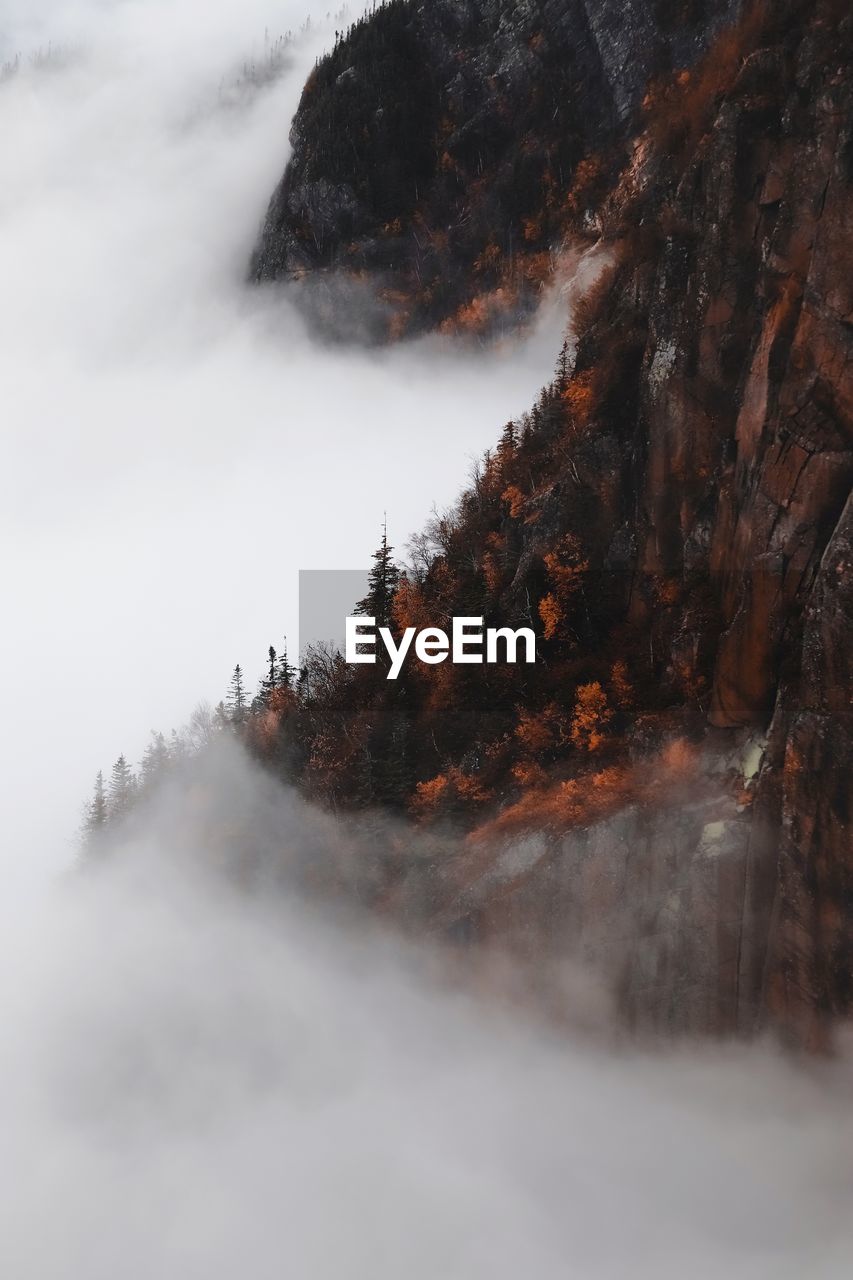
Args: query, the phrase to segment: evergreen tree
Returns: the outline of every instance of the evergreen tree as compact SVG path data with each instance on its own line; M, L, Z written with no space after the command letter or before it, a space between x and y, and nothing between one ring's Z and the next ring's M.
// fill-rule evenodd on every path
M287 638L285 636L283 652L278 656L276 676L277 675L278 686L289 689L293 688L299 670L289 663L288 654Z
M265 683L269 692L274 691L277 686L278 680L277 652L272 644L268 651L268 669Z
M370 803L378 799L383 805L399 808L403 806L413 784L409 747L409 725L402 711L389 711L385 723L375 727L371 735L369 756L370 770L370 786L364 803Z
M98 771L95 781L92 798L87 808L84 824L84 834L87 840L94 838L104 829L108 820L108 808L105 783L102 771Z
M266 673L260 682L258 692L252 702L252 712L261 711L269 706L273 694L278 686L278 668L277 653L274 647L270 646L268 652L268 659Z
M242 726L247 718L248 706L241 666L238 664L234 669L226 702L226 707L231 725Z
M493 478L499 482L501 486L506 486L514 477L514 464L516 460L518 449L518 435L516 424L510 420L506 425L502 433L496 452L496 464L493 471Z
M572 360L569 345L568 339L564 339L558 359L555 372L556 380L556 390L561 394L565 389L570 377Z
M387 542L387 520L383 523L382 542L373 557L373 566L369 575L368 593L355 607L355 614L375 618L377 626L389 626L391 619L391 613L394 596L399 580L399 571L392 557L393 549Z
M110 820L119 820L128 814L132 805L136 787L135 779L123 753L113 765L109 784L108 811Z
M169 762L170 756L169 749L163 733L152 731L151 740L144 753L141 765L141 785L146 787L150 785L163 773Z

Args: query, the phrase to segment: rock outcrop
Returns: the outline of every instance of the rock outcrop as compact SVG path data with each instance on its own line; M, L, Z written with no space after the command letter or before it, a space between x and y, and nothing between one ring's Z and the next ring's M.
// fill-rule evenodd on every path
M354 27L319 64L307 83L291 131L292 157L270 204L250 272L257 281L312 279L307 297L325 328L350 336L401 334L438 326L489 333L503 324L513 326L535 303L553 265L550 252L570 220L592 209L636 124L637 108L650 76L662 68L692 64L736 8L736 3L672 5L653 0L527 0L509 5L490 0L394 0ZM380 308L342 306L365 274L369 274ZM570 205L562 198L575 185Z
M441 531L442 552L417 589L419 607L476 601L478 610L545 624L551 668L523 691L541 721L522 770L535 802L513 800L505 782L523 726L513 721L512 695L491 686L483 716L436 727L429 695L414 686L404 707L367 692L372 734L383 718L409 772L387 792L404 801L429 764L409 745L430 736L439 794L473 806L486 794L526 815L527 834L481 839L452 867L405 868L383 896L405 913L411 894L428 903L427 922L454 935L500 941L539 957L577 946L608 968L632 1022L675 1030L751 1031L772 1021L803 1043L821 1045L833 1020L853 1013L853 714L850 693L853 618L853 17L832 0L755 4L733 25L733 7L670 3L466 4L444 0L428 5L393 3L342 41L309 81L293 128L294 157L273 200L253 270L259 280L300 273L378 272L403 329L443 323L503 288L521 303L537 282L524 271L567 229L595 231L612 262L585 308L573 367L563 369L520 436L506 434L491 470ZM629 724L596 786L619 790L652 722L701 746L706 774L746 743L759 754L721 789L649 808L632 797L618 813L580 819L576 791L548 792L540 760L561 760L550 725L581 680L606 679L607 662L624 653L633 690ZM596 582L561 650L556 597L546 596L548 573ZM367 795L378 749L353 740L347 770L363 767ZM545 820L552 796L556 812L576 814L571 834Z
M749 983L748 965L753 946L753 919L745 908L750 876L751 810L708 778L703 786L681 790L677 803L653 809L631 805L608 820L554 839L533 833L515 841L483 865L465 855L442 887L447 903L436 919L452 935L512 954L523 972L525 989L559 1012L559 985L566 965L595 974L630 1028L641 1035L730 1035L752 1032L762 1019L761 992ZM737 771L756 746L747 739L737 751L710 753L706 763L719 773L724 761Z
M646 572L683 576L686 557L707 559L722 629L711 673L710 723L725 728L770 725L767 761L758 790L751 856L752 970L774 1015L807 1040L819 1039L824 1017L849 1011L853 973L850 802L853 787L849 656L851 642L849 497L853 480L853 306L849 266L853 252L851 20L835 8L818 6L808 23L779 30L776 41L747 56L710 129L680 178L671 206L672 232L665 241L657 270L642 391L647 435L642 564Z
M675 626L661 629L657 605L636 589L628 611L688 666L688 679L709 680L708 723L728 732L768 729L764 762L748 818L731 825L710 863L680 817L630 841L628 901L647 900L650 873L670 930L635 930L631 943L642 951L624 962L626 1000L634 1015L706 1028L750 1030L770 1019L806 1044L821 1045L833 1019L853 1012L853 773L851 487L853 483L853 90L851 20L829 6L782 24L768 44L745 56L734 83L662 202L670 169L665 160L649 180L661 242L650 258L621 273L621 300L611 299L603 329L632 308L647 317L647 337L638 384L636 430L629 444L634 464L617 509L624 516L636 496L637 581L708 582L715 620L682 602ZM691 938L715 942L689 959ZM599 916L594 894L588 914Z

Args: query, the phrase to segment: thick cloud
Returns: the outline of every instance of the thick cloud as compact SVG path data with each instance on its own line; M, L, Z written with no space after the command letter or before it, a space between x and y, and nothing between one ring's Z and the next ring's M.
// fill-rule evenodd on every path
M851 1076L843 1062L796 1069L768 1050L719 1049L651 1055L617 1054L484 1004L449 986L440 958L323 912L300 896L298 865L335 841L334 829L236 757L217 755L186 791L166 796L123 841L107 870L68 883L4 935L0 963L4 1025L0 1069L4 1155L0 1183L0 1268L18 1280L230 1280L232 1276L452 1280L602 1280L846 1278L851 1254ZM212 869L235 854L250 814L255 874L234 887Z
M231 1276L453 1280L530 1276L578 1280L847 1277L851 1255L850 1076L843 1062L796 1069L767 1050L624 1057L537 1028L449 989L424 953L324 914L299 896L294 871L332 849L341 835L232 759L226 789L202 785L148 813L113 868L43 890L45 876L69 861L62 838L94 770L122 749L138 754L150 726L169 728L199 696L217 697L237 659L249 667L285 629L292 633L296 570L364 564L385 508L398 541L455 491L468 455L491 442L505 418L529 404L560 342L555 317L512 355L459 356L428 343L381 355L322 350L283 297L245 289L244 269L260 216L286 157L287 122L326 28L294 48L292 72L251 93L240 68L265 56L263 34L301 25L306 5L265 0L6 0L0 33L0 60L22 53L21 70L0 82L0 359L3 379L2 564L4 700L2 910L0 914L0 1274L19 1280L230 1280ZM234 796L267 873L238 890L202 867L244 861L246 845L210 801Z
M0 641L6 682L2 771L10 786L15 875L58 845L97 769L124 751L138 759L151 727L170 729L199 698L219 699L236 661L259 677L266 646L296 635L296 572L301 568L361 568L368 565L387 509L392 540L399 544L462 485L470 455L493 443L507 417L526 408L552 366L560 342L558 317L551 313L536 338L511 352L463 356L429 342L382 354L323 349L310 338L286 295L246 287L247 262L266 204L286 161L289 124L308 70L335 28L329 5L290 0L9 0L2 19L0 61L21 54L19 72L0 81L0 360L4 389L0 516L6 555L0 585L7 621ZM286 72L257 90L243 69L266 66L275 37L302 25L308 13L315 22L286 55Z

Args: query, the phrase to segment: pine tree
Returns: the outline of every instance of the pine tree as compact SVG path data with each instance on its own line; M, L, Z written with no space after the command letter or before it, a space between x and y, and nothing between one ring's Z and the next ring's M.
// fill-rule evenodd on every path
M382 542L373 557L373 566L369 575L368 593L355 607L355 614L375 618L377 626L388 626L391 621L393 600L399 579L399 571L392 557L393 549L387 542L387 520L383 522Z
M110 821L119 820L127 815L132 805L136 787L136 781L124 755L122 753L113 765L109 784L108 811Z
M497 450L497 458L501 474L505 476L514 458L517 450L518 440L518 433L514 422L510 421L505 425Z
M287 640L285 636L283 652L278 656L277 670L276 673L279 687L290 689L294 686L295 680L298 675L298 669L289 664Z
M184 734L172 728L168 747L170 762L175 766L186 759L189 753L188 744Z
M87 808L84 826L84 833L87 838L91 839L101 832L108 822L108 808L105 783L102 770L96 775L92 798Z
M268 652L268 659L266 673L260 682L258 692L252 703L252 711L256 712L269 707L272 696L278 686L278 668L277 653L274 647L270 646Z
M244 724L247 717L248 707L243 678L242 667L238 664L234 669L226 702L226 706L231 724L238 726Z
M562 394L570 377L572 359L569 347L568 339L565 339L561 348L556 367L555 373L556 387L558 394Z
M277 687L278 679L277 653L274 646L270 645L268 652L268 671L265 683L269 692L271 692Z
M170 757L169 749L163 733L152 731L151 740L144 753L141 765L140 785L147 786L153 784L162 774L168 765Z

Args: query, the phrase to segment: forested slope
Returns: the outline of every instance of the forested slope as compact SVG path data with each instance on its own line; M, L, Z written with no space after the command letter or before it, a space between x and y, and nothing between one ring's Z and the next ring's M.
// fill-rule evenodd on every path
M701 4L616 8L569 5L391 4L357 26L313 73L294 126L295 154L271 207L253 270L263 280L290 273L369 273L381 290L393 274L395 331L492 315L490 293L512 281L511 313L524 308L528 266L572 236L596 236L609 264L575 316L577 335L529 415L506 426L458 502L417 539L402 578L386 545L377 554L371 608L396 627L442 625L455 614L536 628L540 661L532 668L407 665L399 681L315 651L299 675L275 662L252 708L241 689L221 715L261 761L337 812L395 813L419 824L417 843L378 834L369 894L378 907L457 937L500 941L534 964L577 947L605 966L631 1019L668 1029L752 1030L771 1021L813 1044L853 1001L853 852L849 833L853 723L850 700L853 421L851 255L853 152L853 22L837 2L757 4L718 31Z
M599 202L630 151L644 92L653 74L695 63L718 28L736 12L733 0L716 5L613 0L497 3L493 0L390 0L348 30L310 76L291 130L292 156L270 205L250 271L260 281L311 277L307 301L325 326L344 335L401 335L441 324L447 332L485 334L509 328L533 306L554 268L559 244L568 229L595 231ZM352 288L367 282L378 301L375 309L340 308Z

